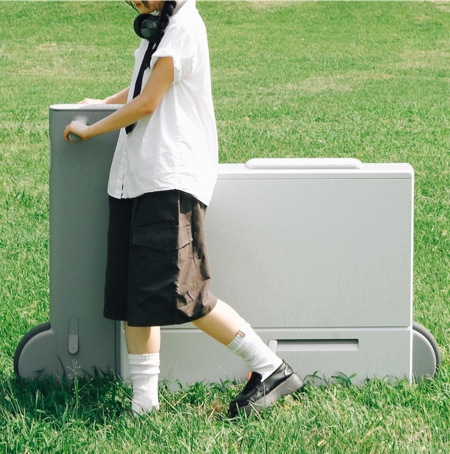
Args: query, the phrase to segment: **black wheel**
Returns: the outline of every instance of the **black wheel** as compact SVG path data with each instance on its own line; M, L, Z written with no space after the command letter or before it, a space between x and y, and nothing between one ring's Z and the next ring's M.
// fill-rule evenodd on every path
M22 338L17 347L15 352L14 359L14 370L15 374L19 376L19 360L22 352L27 343L34 337L42 332L50 330L51 326L50 322L46 322L37 326L32 329Z

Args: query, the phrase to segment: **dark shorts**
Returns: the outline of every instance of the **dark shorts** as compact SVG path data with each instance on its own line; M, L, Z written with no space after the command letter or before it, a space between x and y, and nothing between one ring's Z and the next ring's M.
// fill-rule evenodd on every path
M104 317L111 319L127 321L130 326L159 326L186 323L205 316L213 309L217 301L216 297L209 292L210 275L203 222L206 211L206 207L191 195L177 190L148 193L134 199L109 199L110 215L108 237L108 254L106 276Z

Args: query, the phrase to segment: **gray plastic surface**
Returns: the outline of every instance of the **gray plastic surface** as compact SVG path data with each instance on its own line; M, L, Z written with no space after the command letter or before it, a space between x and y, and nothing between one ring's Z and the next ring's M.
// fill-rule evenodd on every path
M70 141L77 142L81 141L81 137L73 133L69 133L68 136L68 138ZM88 118L84 116L77 116L79 117L75 117L74 120L82 123L86 125L88 124Z
M77 142L81 141L81 137L75 134L71 133L69 133L68 136L69 140L74 141L72 142Z
M14 372L20 376L28 378L41 378L47 376L51 376L55 374L57 370L57 338L56 334L48 322L35 327L23 337L17 348L14 360Z
M363 177L356 172L346 178L334 178L333 173L322 179L304 179L301 174L292 176L286 171L284 175L262 175L257 179L220 177L206 220L211 265L214 278L212 285L213 291L222 298L241 307L242 315L256 326L268 328L375 327L409 327L412 320L412 179L382 179L376 174ZM267 310L260 310L263 301Z
M265 342L304 377L313 375L326 379L343 374L359 385L367 378L388 376L412 379L414 346L414 367L424 363L423 370L429 371L431 351L421 337L412 333L413 169L408 164L363 164L356 160L309 162L297 159L295 163L257 161L249 164L220 164L218 181L206 221L214 293L234 306L252 325ZM90 124L111 113L117 106L56 105L50 108L51 165L50 186L51 227L50 329L25 339L18 350L16 360L19 375L29 378L51 373L59 375L112 369L126 379L128 375L126 349L120 324L104 319L102 314L107 232L107 179L118 133L75 144L63 141L64 127L82 114ZM161 377L192 383L199 380L246 379L248 371L228 350L189 325L162 328Z
M98 137L90 141L72 144L65 141L63 137L65 126L75 119L79 119L82 110L82 118L91 123L99 120L117 108L109 106L57 106L50 107L50 140L51 144L50 175L50 318L51 330L41 333L28 341L21 351L17 351L20 377L34 378L44 373L69 378L75 374L93 374L96 368L101 371L116 370L116 323L103 317L103 291L106 257L106 243L108 208L107 203L106 183L118 132Z
M416 379L421 380L419 379L434 377L440 364L440 354L438 345L434 338L428 330L418 323L413 323L413 374Z
M222 165L212 202L205 220L212 273L212 291L237 309L244 319L248 320L263 339L303 377L317 373L325 379L342 374L353 378L354 383L361 384L368 376L412 378L412 285L413 173L410 165L394 166L395 171L388 165L372 167L362 164L360 168L307 166L268 166ZM204 379L218 380L222 377L245 379L248 371L224 348L188 326L165 328L163 334L161 375L189 383Z

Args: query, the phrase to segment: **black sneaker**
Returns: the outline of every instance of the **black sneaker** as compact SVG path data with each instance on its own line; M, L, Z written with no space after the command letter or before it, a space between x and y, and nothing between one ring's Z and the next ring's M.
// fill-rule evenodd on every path
M259 411L272 405L279 397L290 394L300 389L304 385L301 379L284 361L279 368L263 381L261 381L262 376L259 373L253 372L249 380L246 384L243 390L231 403L228 411L228 415L233 418L239 415L239 410L243 411L248 415L253 411Z

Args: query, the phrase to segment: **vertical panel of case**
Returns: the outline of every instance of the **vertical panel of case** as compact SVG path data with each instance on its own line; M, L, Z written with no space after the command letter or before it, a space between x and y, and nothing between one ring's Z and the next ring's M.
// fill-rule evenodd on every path
M50 109L51 168L50 173L50 308L52 329L57 332L58 352L58 375L93 374L95 369L102 371L116 370L115 322L103 318L103 300L106 254L108 205L107 198L107 181L111 161L117 140L117 133L101 136L90 141L71 144L63 140L64 127L75 117L82 115L90 122L94 122L111 113L111 109L85 109L55 106Z

